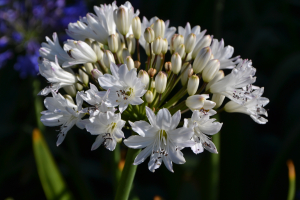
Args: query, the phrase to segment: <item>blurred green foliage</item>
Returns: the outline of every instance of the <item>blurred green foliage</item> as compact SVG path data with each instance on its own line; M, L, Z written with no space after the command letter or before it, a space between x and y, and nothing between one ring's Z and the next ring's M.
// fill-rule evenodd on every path
M296 173L300 170L300 156L298 147L300 143L300 103L300 65L300 2L296 0L246 0L240 1L230 0L224 1L221 5L215 3L221 1L164 0L140 1L134 0L131 4L141 12L140 17L146 16L148 19L155 15L165 20L170 18L171 26L183 26L189 21L193 27L199 24L202 29L208 29L207 34L211 34L219 39L224 38L225 44L235 47L235 55L253 60L253 66L257 68L257 86L265 86L265 96L270 98L269 111L269 123L265 125L259 125L252 121L248 115L221 113L220 117L224 125L221 131L220 172L219 199L223 200L232 199L286 199L288 190L288 171L286 167L286 160L291 159L295 163ZM32 130L36 127L32 82L31 78L21 80L11 65L15 61L9 61L7 65L0 70L1 112L0 129L0 199L11 197L15 199L46 199L45 195L41 186L32 150ZM110 163L113 163L113 153L103 148L91 152L90 148L95 138L86 132L74 128L69 132L65 141L60 147L56 147L56 128L47 128L44 135L58 167L75 199L113 199L113 177ZM207 151L199 155L194 155L188 148L183 150L187 162L183 165L174 165L174 175L162 167L153 174L147 168L147 161L138 166L132 197L136 196L144 200L152 199L157 195L165 199L202 199L207 187L210 155ZM88 0L92 13L92 6L110 2ZM296 184L296 199L300 199L300 186ZM216 5L222 8L221 12L215 14ZM122 144L121 151L124 159L126 149ZM43 86L47 85L46 80L39 78ZM300 183L300 176L296 176L296 183ZM147 60L142 54L141 60ZM184 117L189 117L190 113L186 113ZM118 0L118 5L125 2Z

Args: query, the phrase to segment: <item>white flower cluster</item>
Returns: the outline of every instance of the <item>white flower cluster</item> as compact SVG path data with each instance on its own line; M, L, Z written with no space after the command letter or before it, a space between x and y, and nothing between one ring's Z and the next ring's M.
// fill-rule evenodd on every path
M169 21L164 21L155 16L149 20L144 17L142 23L138 16L140 11L135 11L129 1L118 7L114 1L111 5L102 5L94 7L95 14L89 13L74 23L70 23L66 33L75 40L67 40L62 47L59 42L56 33L53 34L53 41L47 37L40 50L39 68L40 74L46 78L50 85L42 90L39 94L44 95L51 93L53 97L47 97L44 102L47 110L42 112L41 122L47 126L61 126L58 136L57 145L62 143L67 133L75 124L80 128L85 129L93 135L98 135L91 149L95 151L101 144L112 152L124 136L122 128L132 129L135 133L123 141L127 147L137 149L143 149L135 159L133 165L138 165L150 156L148 166L150 171L154 172L163 162L169 170L173 171L172 163L181 164L186 163L181 150L186 147L190 147L195 154L201 153L205 149L213 153L217 153L217 149L209 136L218 133L222 127L222 123L217 122L211 117L217 113L214 109L221 107L226 96L230 100L220 111L247 113L256 122L263 125L268 121L262 116L267 116L267 112L263 107L270 101L262 96L264 89L251 85L257 80L254 76L256 71L251 61L242 59L238 56L232 57L234 50L232 46L225 46L223 40L219 41L210 35L205 35L206 30L201 31L200 26L191 27L188 22L185 28L178 26L178 34L175 27L169 27ZM143 47L148 58L145 66L141 66L139 45ZM181 113L192 110L191 118L181 120ZM223 69L232 69L225 77ZM61 88L66 92L65 96L58 93ZM170 54L170 61L164 61ZM213 95L209 101L209 94ZM72 98L76 97L76 104Z

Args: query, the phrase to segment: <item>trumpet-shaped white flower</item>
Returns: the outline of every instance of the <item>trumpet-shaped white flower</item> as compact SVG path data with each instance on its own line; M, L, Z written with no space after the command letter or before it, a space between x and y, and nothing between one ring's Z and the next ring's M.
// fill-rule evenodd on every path
M263 108L263 107L269 103L269 99L264 97L261 97L264 91L264 88L260 88L252 92L253 98L241 105L233 101L228 102L224 107L225 111L228 112L234 112L243 113L249 115L256 123L261 124L265 124L269 121L268 120L261 116L263 115L267 117L268 116L267 111L267 110Z
M94 116L100 113L101 112L105 113L108 111L113 112L114 114L115 110L113 107L107 107L106 103L110 90L106 91L98 91L97 87L91 83L90 84L90 89L84 92L81 92L79 93L83 100L85 101L91 105L95 106L90 108L85 108L84 111L89 111L90 115L93 116Z
M64 45L64 49L69 55L73 60L64 62L62 66L63 67L69 67L73 65L79 64L90 63L95 63L97 60L97 56L93 49L86 43L82 41L67 40L67 41Z
M42 112L41 121L45 126L57 126L62 125L59 131L58 138L56 145L58 146L62 143L65 138L68 131L76 124L79 128L83 129L84 127L83 123L81 122L81 118L86 114L81 112L82 106L83 101L79 94L77 93L76 99L77 105L73 104L72 102L65 99L62 95L58 93L52 92L53 97L47 97L44 101L45 106L48 110Z
M128 139L124 140L125 145L131 148L138 149L144 148L135 159L133 164L137 165L145 161L146 158L150 155L150 160L148 164L148 167L151 172L160 167L161 163L163 162L169 171L173 172L172 162L178 164L182 164L186 162L181 151L179 151L185 147L190 147L195 145L195 142L190 140L193 134L193 129L184 127L176 129L180 121L181 117L180 111L177 111L172 117L168 109L163 109L159 110L156 116L150 108L146 107L146 114L150 123L150 124L144 121L138 121L133 123L129 122L132 127L133 131L137 132L139 135L130 136Z
M176 32L176 28L174 27L169 27L169 25L170 21L168 20L166 21L165 22L165 30L164 37L161 39L165 39L166 38L168 42L168 44L170 44L172 35ZM145 17L144 16L142 22L141 27L141 33L144 33L146 28L151 27L158 18L158 17L155 16L148 21L149 20ZM146 46L146 41L144 37L144 34L141 34L139 41L141 45L145 50Z
M115 114L109 111L105 113L101 113L98 115L89 119L91 123L86 124L86 128L88 132L89 132L93 135L98 135L96 139L91 148L91 150L95 150L96 149L103 143L104 143L104 147L111 151L113 151L115 148L117 141L124 137L124 133L122 131L123 126L125 125L125 121L121 119L121 113Z
M58 63L61 65L65 62L67 61L71 61L73 60L64 49L60 46L59 41L57 37L57 35L54 31L53 36L53 41L48 37L46 37L46 39L47 43L44 42L40 45L42 46L39 50L39 52L40 56L54 62L55 60L55 56L57 56Z
M252 77L255 75L256 69L252 66L252 62L248 60L243 60L243 62L240 62L237 67L233 69L231 73L226 76L210 86L210 92L212 93L216 93L221 94L236 102L240 104L242 104L247 101L253 97L250 92L246 89L250 87L248 87L244 90L243 87L245 87L255 82L256 81L256 77Z
M116 25L113 19L113 11L118 8L115 1L111 4L105 5L100 5L100 7L94 6L94 10L96 14L89 13L85 16L87 17L80 18L80 20L75 23L71 23L68 25L68 29L66 31L69 36L77 40L81 40L83 41L87 38L91 38L100 42L100 43L107 44L107 37L112 34L116 34Z
M204 148L212 153L218 153L216 148L214 144L211 140L207 135L213 135L219 132L223 124L218 122L213 122L216 120L214 119L210 119L208 115L206 115L203 113L196 110L195 110L192 115L193 116L189 119L184 119L184 127L193 129L194 133L194 134L191 139L197 143L193 146L191 148L195 154L197 154L203 152Z
M143 103L143 100L141 98L146 92L144 83L137 76L137 72L135 68L129 71L126 65L124 64L119 67L113 63L111 63L110 68L112 75L106 74L98 78L101 87L107 90L110 89L108 101L108 106L113 107L118 106L121 113L127 108L129 104L134 105L138 105Z
M38 95L48 95L52 90L56 91L62 87L76 83L76 79L75 75L67 71L66 71L59 66L57 57L55 55L55 62L52 62L46 59L40 57L38 64L39 66L39 70L40 74L46 78L51 84L51 85L45 88L41 91L40 91Z
M191 29L190 23L188 22L185 27L186 28L184 28L180 26L178 28L178 33L183 36L185 41L186 41L188 37L191 33L195 34L196 38L195 44L197 44L203 37L206 32L206 30L203 30L201 33L201 29L200 26L195 26Z
M216 39L213 39L211 46L212 53L214 57L214 59L218 59L220 62L220 69L230 69L234 68L237 63L240 62L239 56L232 58L233 52L234 54L234 49L233 47L229 45L225 47L224 46L224 42L223 38L220 42Z

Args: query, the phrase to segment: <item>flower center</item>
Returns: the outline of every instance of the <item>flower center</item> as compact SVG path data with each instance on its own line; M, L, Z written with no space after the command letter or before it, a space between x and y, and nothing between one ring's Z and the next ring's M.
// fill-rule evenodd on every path
M165 130L160 130L159 135L160 141L161 139L166 146L167 137L167 134Z
M108 126L108 132L111 133L112 133L117 126L117 123L113 122Z

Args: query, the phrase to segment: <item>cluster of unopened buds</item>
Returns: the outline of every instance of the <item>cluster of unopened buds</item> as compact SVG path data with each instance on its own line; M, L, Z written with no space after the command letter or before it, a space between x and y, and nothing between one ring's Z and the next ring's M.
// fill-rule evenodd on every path
M94 6L95 14L89 13L74 23L69 23L66 33L75 40L67 40L61 48L56 33L53 34L53 41L47 37L40 50L39 67L40 74L46 78L51 85L42 90L39 94L44 95L51 93L53 97L46 97L44 103L47 110L42 112L41 121L45 126L61 126L58 136L57 145L61 144L65 138L67 133L74 125L97 136L90 149L96 150L101 144L112 152L124 137L123 128L132 129L133 135L123 141L128 148L143 149L134 160L134 165L138 165L150 156L148 167L153 173L163 162L169 171L173 171L172 163L181 164L186 163L181 149L189 146L195 154L201 153L205 149L212 153L218 153L216 148L210 137L220 131L222 123L217 122L211 117L217 113L216 108L220 111L244 113L248 115L256 122L263 125L268 121L262 116L267 116L267 112L263 107L270 101L262 96L264 88L251 85L256 81L255 70L250 60L233 57L234 48L230 46L225 46L223 40L213 39L213 35L205 35L206 30L200 32L200 26L191 27L188 22L185 28L178 26L178 34L175 27L169 27L169 21L164 21L156 17L151 18L149 22L145 17L141 21L131 4L128 2L118 7L114 1L111 5ZM140 62L140 44L143 48L148 58L146 62ZM181 114L192 110L191 118L181 120ZM58 93L61 88L66 92L65 96ZM220 109L226 97L230 100ZM165 62L168 56L170 61Z

